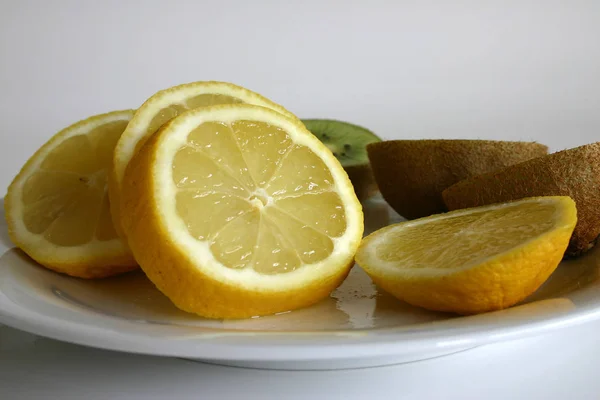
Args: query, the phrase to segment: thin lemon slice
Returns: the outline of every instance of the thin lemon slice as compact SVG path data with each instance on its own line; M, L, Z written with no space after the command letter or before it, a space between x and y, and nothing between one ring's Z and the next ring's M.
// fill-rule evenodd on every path
M148 99L136 112L125 131L116 144L113 159L113 166L109 178L109 191L113 220L118 233L122 236L121 224L118 218L120 214L120 201L122 186L122 182L127 166L134 155L151 135L157 131L160 127L186 110L220 104L251 104L269 108L295 119L294 115L281 106L258 94L242 87L230 83L210 81L201 81L184 84L159 91Z
M35 260L47 268L77 277L98 278L117 274L137 268L134 259L115 231L110 214L107 186L107 176L115 144L133 115L134 110L124 110L95 116L73 124L55 135L30 158L9 186L4 205L10 237L14 243Z
M330 151L299 122L267 108L248 105L222 105L191 110L174 119L150 139L132 160L124 179L121 219L132 251L148 277L181 309L211 318L240 318L286 311L309 305L323 298L342 282L350 268L363 231L362 209L346 173Z
M577 220L576 205L570 197L538 197L513 202L457 211L393 225L374 232L363 241L356 255L356 261L380 287L400 299L412 304L433 310L471 314L506 308L524 299L538 288L550 275L561 261Z

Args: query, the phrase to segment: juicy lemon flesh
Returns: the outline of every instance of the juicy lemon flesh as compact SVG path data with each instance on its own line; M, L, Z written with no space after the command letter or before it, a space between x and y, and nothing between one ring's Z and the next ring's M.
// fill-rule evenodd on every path
M187 110L215 105L244 103L241 99L227 95L206 93L191 97L178 104L172 104L161 109L153 118L146 129L146 134L153 134L163 125ZM136 154L141 147L145 143L145 139L139 141L136 146Z
M198 240L207 243L215 259L226 267L234 269L251 268L262 274L277 274L290 272L304 265L315 263L328 257L333 251L335 238L343 235L346 230L346 223L343 203L335 190L333 178L323 161L307 147L295 144L284 130L262 122L250 121L237 121L232 123L204 122L189 134L186 145L179 149L173 160L173 178L176 189L176 205L178 214L186 224L189 234Z
M402 229L391 231L385 241L377 246L376 251L377 257L383 261L397 263L398 267L416 269L424 268L453 269L480 263L492 256L506 252L520 245L529 239L539 236L552 229L555 225L557 210L553 203L524 203L516 207L505 207L430 221L425 224L408 224Z
M42 235L47 241L60 246L78 246L94 240L101 241L109 241L117 238L111 219L108 197L106 187L108 169L110 165L113 150L117 141L127 125L128 121L122 120L100 125L87 133L69 137L52 150L33 174L25 182L22 192L23 218L26 228L32 233Z
M548 278L560 263L577 222L577 211L575 202L569 197L560 196L525 199L509 203L462 210L389 226L373 233L363 240L356 254L356 260L379 287L401 300L413 305L436 311L452 312L467 315L503 309L519 303L538 289Z

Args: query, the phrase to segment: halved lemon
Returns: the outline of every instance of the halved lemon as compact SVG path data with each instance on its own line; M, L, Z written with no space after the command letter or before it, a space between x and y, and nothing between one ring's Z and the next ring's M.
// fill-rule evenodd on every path
M532 293L550 276L562 259L577 221L576 203L569 197L537 197L514 202L461 210L388 226L369 235L360 246L356 255L356 261L371 277L376 284L394 296L411 304L433 310L470 314L502 309L518 303Z
M132 252L151 281L181 309L209 318L241 318L293 310L316 302L325 297L342 282L353 264L353 257L363 234L362 209L346 173L331 152L298 121L265 107L237 104L199 108L185 113L169 122L156 134L152 136L130 163L124 179L121 218Z
M258 94L242 87L230 83L210 81L201 81L179 85L159 91L148 99L136 112L125 131L116 144L113 159L113 166L109 178L109 193L113 220L118 233L122 236L121 224L118 218L120 214L120 195L122 188L122 182L127 166L134 155L151 135L157 131L160 127L184 111L200 107L222 104L251 104L270 108L294 119L294 115L281 106Z
M12 241L26 253L47 268L73 276L85 278L101 278L138 268L131 254L115 232L110 214L107 186L107 176L115 144L133 115L134 110L123 110L95 116L76 123L59 132L41 147L27 162L9 186L4 205L9 232Z

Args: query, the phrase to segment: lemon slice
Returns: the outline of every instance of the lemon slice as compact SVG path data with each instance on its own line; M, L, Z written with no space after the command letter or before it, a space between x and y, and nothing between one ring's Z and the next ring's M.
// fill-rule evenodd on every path
M9 232L12 241L31 257L47 268L77 277L94 278L110 276L137 268L135 261L114 230L110 214L107 190L107 176L111 161L113 148L133 115L134 110L124 110L95 116L73 124L55 135L30 158L9 186L4 205Z
M513 202L457 211L388 226L369 235L360 246L356 255L356 261L371 277L375 283L394 296L411 304L434 310L470 314L502 309L515 304L534 292L550 275L561 261L577 220L576 204L570 197L538 197Z
M181 309L211 318L241 318L287 311L311 304L325 297L342 282L349 271L363 232L362 209L345 172L331 152L299 122L267 108L248 105L223 105L192 110L174 119L150 139L133 159L124 179L121 218L132 252L151 281Z
M128 164L135 153L139 150L146 140L164 124L186 110L213 105L243 103L257 105L273 109L283 114L295 119L294 115L281 106L256 93L242 87L227 82L201 81L200 82L188 83L162 90L153 95L138 109L115 147L113 165L109 178L109 190L113 220L118 233L122 236L121 224L118 218L120 214L120 195L123 177Z

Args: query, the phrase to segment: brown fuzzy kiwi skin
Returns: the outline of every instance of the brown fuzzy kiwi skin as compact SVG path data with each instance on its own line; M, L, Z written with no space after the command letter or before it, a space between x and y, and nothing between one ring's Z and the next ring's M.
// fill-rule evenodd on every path
M483 174L534 158L548 154L548 147L542 144L530 142L491 141L487 140L394 140L372 143L366 146L376 182L383 197L400 215L408 219L414 219L448 211L442 199L442 191L452 185L471 176Z
M355 193L360 201L364 201L373 196L379 191L371 168L369 164L361 164L359 165L355 165L344 167L347 174L353 185Z
M443 193L444 202L450 210L454 210L521 199L526 197L545 196L569 196L577 203L578 221L566 252L566 257L577 257L593 247L600 233L600 142L591 144L555 153L511 166L502 170L470 178L447 188Z

